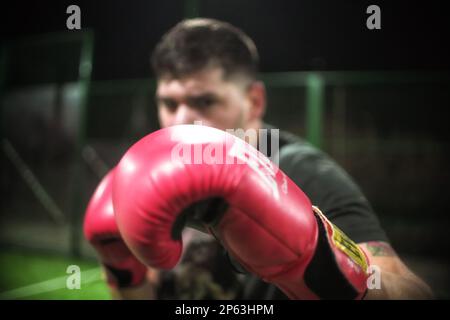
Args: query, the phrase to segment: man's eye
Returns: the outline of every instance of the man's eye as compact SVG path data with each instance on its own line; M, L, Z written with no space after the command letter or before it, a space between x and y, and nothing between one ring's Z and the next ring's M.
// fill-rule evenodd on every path
M162 105L168 109L172 112L176 110L177 108L177 103L175 101L171 100L164 100L163 102L162 100Z
M197 98L192 100L191 103L192 107L200 109L204 109L209 107L213 105L215 103L214 99L213 99L209 97L205 97L203 98Z

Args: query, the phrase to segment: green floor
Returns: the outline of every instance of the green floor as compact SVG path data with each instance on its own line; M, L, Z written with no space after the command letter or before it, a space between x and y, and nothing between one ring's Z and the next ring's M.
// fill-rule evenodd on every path
M59 256L24 252L8 250L0 252L0 299L56 299L71 300L76 299L93 300L98 300L111 299L108 290L102 278L101 272L98 265L94 262L67 258ZM66 283L71 274L66 272L69 265L77 265L80 269L80 289L68 289Z

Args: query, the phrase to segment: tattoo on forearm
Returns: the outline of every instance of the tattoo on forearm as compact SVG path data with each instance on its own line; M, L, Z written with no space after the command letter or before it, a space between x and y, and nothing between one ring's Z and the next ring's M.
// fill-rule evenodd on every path
M373 242L368 242L366 243L366 247L373 256L395 256L396 254L395 252L389 244L385 242L381 242L371 241Z

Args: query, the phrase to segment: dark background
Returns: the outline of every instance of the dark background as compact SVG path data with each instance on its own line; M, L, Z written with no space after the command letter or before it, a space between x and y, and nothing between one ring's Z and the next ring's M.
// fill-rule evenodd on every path
M0 246L27 248L93 258L93 250L82 240L81 221L85 206L102 174L116 163L130 144L158 127L153 99L154 83L149 61L150 54L157 42L166 31L190 13L225 20L241 28L254 39L261 57L261 70L267 82L269 105L266 120L275 126L303 136L307 135L307 85L303 82L281 86L273 85L273 73L322 74L323 80L322 148L350 173L370 200L395 248L412 269L426 279L441 297L450 298L450 240L447 235L450 225L448 193L450 189L448 110L450 106L450 52L448 44L450 24L444 1L361 1L355 0L251 1L143 1L19 1L2 3L0 13L1 52L8 52L7 64L1 66L0 91L2 107L2 137L10 142L70 223L61 225L56 223L23 176L23 172L3 149L1 157L1 193ZM95 40L91 80L87 100L85 133L81 140L75 128L79 125L77 87L70 86L77 81L80 47L78 43L51 43L41 47L33 45L40 36L61 34L67 37L91 30ZM81 7L81 31L67 31L66 26L66 7L75 3ZM381 7L381 30L368 30L366 9L372 3Z
M262 71L324 70L423 69L448 69L450 53L448 43L450 25L444 1L372 1L346 0L338 1L320 0L286 1L226 0L198 1L198 13L203 16L229 21L241 28L253 38L260 51ZM163 33L183 18L186 11L184 1L107 0L87 1L16 1L3 3L1 13L1 35L2 41L35 34L58 31L66 31L66 7L71 4L79 4L82 14L82 28L93 28L97 37L93 79L139 78L149 76L148 56ZM366 9L372 3L381 7L382 30L367 30L366 25Z

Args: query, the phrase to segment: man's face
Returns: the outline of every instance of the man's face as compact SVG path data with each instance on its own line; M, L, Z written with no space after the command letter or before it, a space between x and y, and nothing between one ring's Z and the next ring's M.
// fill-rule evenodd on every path
M165 78L159 79L157 89L156 96L158 107L158 114L161 127L166 127L181 124L192 124L196 121L201 121L203 125L209 126L224 130L240 128L247 129L251 123L256 118L261 117L263 113L258 110L260 102L253 91L258 91L258 89L252 89L252 85L246 86L242 83L224 79L222 69L218 68L210 68L180 79L170 78Z

